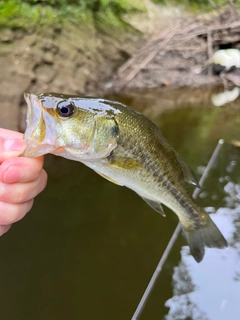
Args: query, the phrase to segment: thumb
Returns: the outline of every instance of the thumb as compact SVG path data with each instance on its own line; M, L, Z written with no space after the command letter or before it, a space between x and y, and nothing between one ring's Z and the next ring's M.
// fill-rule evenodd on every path
M10 139L0 136L0 164L5 160L9 158L16 157L20 155L24 150L26 147L26 142L21 138L14 138L16 139L8 138Z

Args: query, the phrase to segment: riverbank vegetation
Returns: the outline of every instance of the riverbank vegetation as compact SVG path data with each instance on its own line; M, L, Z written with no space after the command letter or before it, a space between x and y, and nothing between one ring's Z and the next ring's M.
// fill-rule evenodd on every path
M153 2L159 4L166 5L170 4L174 6L182 6L187 10L193 11L197 10L206 9L211 9L215 7L223 5L227 3L232 3L235 1L217 0L153 0Z
M210 8L230 2L225 0L152 0L144 0L146 1L137 0L55 0L0 0L0 27L20 28L27 29L33 26L40 25L54 25L61 24L64 22L71 22L88 21L90 17L96 22L100 21L109 25L124 25L125 21L121 18L124 14L128 14L147 11L149 3L164 6L180 6L187 10L193 11Z
M128 0L84 0L44 0L40 1L36 0L9 0L7 1L0 1L0 27L21 27L25 29L35 25L43 25L60 24L64 21L71 22L87 21L90 18L102 20L111 24L118 24L123 21L121 19L122 14L138 11L144 11L145 7L141 0L136 0L132 1Z

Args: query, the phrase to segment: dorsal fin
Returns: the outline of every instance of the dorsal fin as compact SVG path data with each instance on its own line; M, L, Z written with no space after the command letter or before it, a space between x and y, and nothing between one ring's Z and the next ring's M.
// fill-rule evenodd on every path
M180 156L176 151L175 153L177 158L180 166L182 170L182 172L184 176L184 180L189 183L199 188L200 188L200 186L198 180L195 175L195 174L191 168Z

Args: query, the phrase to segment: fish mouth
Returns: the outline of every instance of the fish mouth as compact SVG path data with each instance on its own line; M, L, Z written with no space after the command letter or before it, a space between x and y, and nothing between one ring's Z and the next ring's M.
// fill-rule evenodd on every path
M54 118L46 111L38 95L26 92L24 94L24 98L27 104L26 129L24 135L24 139L27 143L27 147L24 151L22 156L31 157L37 157L51 152L56 149L55 143L56 139L54 128L58 127L59 132L59 124L56 126Z
M38 138L40 138L39 133L37 136L36 127L37 129L40 123L41 123L42 115L42 111L40 106L40 102L37 97L38 96L27 92L24 93L24 98L27 104L26 129L24 135L24 139L25 139L27 143L39 140Z

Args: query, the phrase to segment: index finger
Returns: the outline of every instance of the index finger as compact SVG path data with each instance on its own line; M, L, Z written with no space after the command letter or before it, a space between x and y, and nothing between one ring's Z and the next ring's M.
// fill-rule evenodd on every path
M4 183L9 184L19 182L28 182L36 180L38 176L39 176L43 166L44 157L42 155L41 157L35 158L26 158L22 157L18 158L12 158L5 161L4 162L0 167L0 180Z
M23 138L23 134L15 131L5 129L1 128L0 129L0 136L6 139L21 139Z
M19 156L24 150L26 147L26 143L23 139L23 134L14 131L3 129L0 128L0 164L6 159Z

